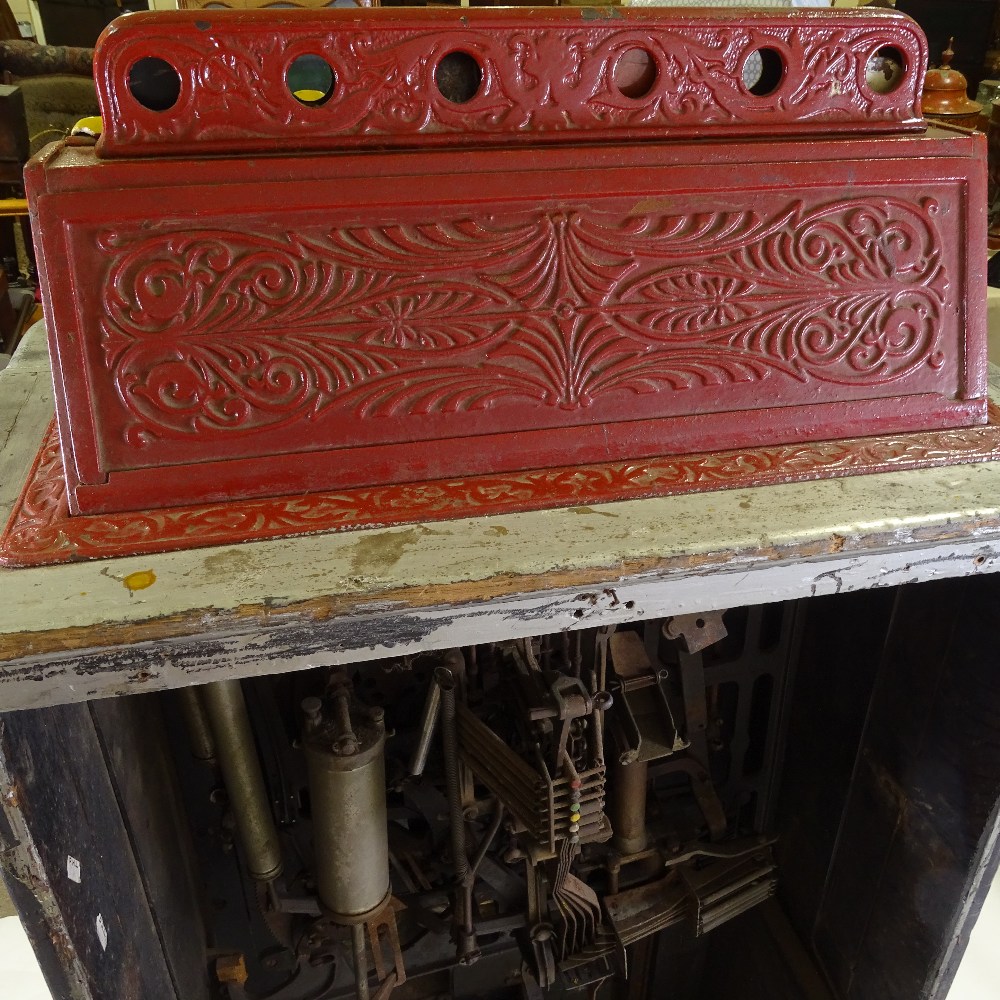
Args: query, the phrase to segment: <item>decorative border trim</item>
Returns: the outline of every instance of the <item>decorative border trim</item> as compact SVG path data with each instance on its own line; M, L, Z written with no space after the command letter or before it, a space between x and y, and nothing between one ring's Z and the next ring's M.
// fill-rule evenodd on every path
M184 11L140 13L112 23L98 43L94 68L105 131L97 148L102 156L143 156L339 148L576 142L668 137L896 132L921 129L920 88L927 57L925 36L911 19L893 12L817 11L724 13L611 7L519 9L354 9L311 11ZM298 100L287 83L292 64L305 57L327 63L327 89ZM133 89L133 68L151 58L174 87L163 93Z
M47 430L25 486L0 539L0 566L26 567L190 549L363 528L481 516L767 485L957 464L1000 460L1000 409L990 404L988 426L799 444L485 476L115 514L69 516L61 452L54 420Z

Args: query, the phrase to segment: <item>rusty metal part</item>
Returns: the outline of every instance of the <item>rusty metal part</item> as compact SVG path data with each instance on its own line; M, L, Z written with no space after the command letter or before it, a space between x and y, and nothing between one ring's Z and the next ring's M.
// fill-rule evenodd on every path
M382 709L366 709L354 702L348 685L341 683L319 709L309 698L303 744L308 768L315 850L315 876L321 902L332 919L341 923L362 923L386 904L390 893L384 751L385 733Z
M614 833L613 844L625 857L645 850L648 842L646 827L646 806L648 763L644 761L627 764L617 761L612 763L611 778L611 820Z
M242 689L238 680L228 680L206 685L202 692L203 703L211 725L218 759L248 871L254 879L265 881L278 877L282 869L281 851Z
M554 932L551 925L543 922L532 926L530 933L530 938L534 959L534 971L538 986L543 990L547 990L556 981L556 963L553 948L553 940Z
M773 895L776 883L776 871L768 845L758 837L725 845L695 845L683 854L683 861L660 879L604 897L604 907L619 945L624 948L680 922L693 921L699 934L706 933ZM702 859L699 865L690 864L694 858ZM705 858L715 859L710 864L704 865Z
M705 673L701 654L682 651L678 654L685 713L686 737L690 745L690 753L707 771L708 765L708 744L707 740L708 714Z
M614 701L612 694L603 689L603 683L598 683L596 673L592 674L592 684L597 691L593 699L593 711L591 716L593 756L591 765L596 768L605 767L604 747L605 713L613 707Z
M570 826L579 826L577 833L581 842L605 838L607 829L604 815L605 769L600 767L577 772L575 777L565 773L553 778L542 761L536 770L512 750L486 725L464 706L459 705L456 714L459 744L462 759L483 783L488 786L539 845L554 854L557 840L573 835ZM579 802L580 820L573 824L571 806L574 801ZM577 781L580 787L572 788Z
M663 620L606 631L583 630L577 670L572 641L561 644L558 634L427 655L419 667L397 662L349 670L368 701L390 706L401 752L385 762L392 803L387 849L394 889L402 895L358 919L338 923L308 877L269 883L263 896L295 928L289 948L300 963L318 966L346 948L354 925L356 988L350 987L351 955L345 956L337 992L381 1000L403 993L421 994L432 970L436 995L449 983L456 996L477 996L496 971L492 962L502 953L510 986L521 962L525 996L586 995L627 964L642 978L642 946L672 924L671 940L715 927L771 895L776 878L768 839L746 834L768 828L742 789L763 787L741 761L768 761L782 742L770 715L785 713L781 667L789 652L794 623L790 614L737 609L726 616L733 638L710 656L684 652L663 638ZM316 672L305 682L282 681L276 692L290 706L290 695L322 690L322 698L305 698L302 749L353 769L367 751L372 718L355 699L344 674ZM284 834L302 844L305 859L315 833L317 875L325 858L320 817L305 809L299 829ZM634 722L637 750L656 757L623 760L615 741L618 716ZM419 780L406 777L407 759L424 738L442 742L417 755L427 763ZM608 771L579 765L601 760L596 741L606 724ZM689 732L712 759L700 760L684 735ZM746 784L728 785L723 758ZM572 841L572 821L577 815L587 841ZM364 837L341 833L355 854ZM696 736L698 718L707 718L715 727ZM595 788L610 796L607 820ZM427 701L415 695L415 680L423 680ZM357 941L362 922L366 933L363 951Z
M670 689L667 670L654 668L642 639L636 632L620 631L611 636L609 646L614 678L608 683L616 701L611 732L617 760L623 764L656 760L687 748L678 720L683 717L683 709Z
M663 625L663 634L668 639L678 641L681 649L688 653L696 653L726 637L728 633L723 618L723 611L711 611L667 617Z
M188 733L192 756L199 760L209 762L216 760L216 752L210 724L202 699L199 687L192 686L178 690L177 696Z
M557 951L561 963L575 956L587 955L594 949L601 920L601 908L600 901L593 889L571 872L571 865L579 850L579 844L570 840L565 840L561 843L557 868L552 890L552 897L560 916L557 940Z
M685 754L680 754L657 763L655 767L655 774L662 774L672 772L681 772L688 775L693 793L708 827L710 836L713 841L721 840L728 831L728 823L724 809L712 783L710 774L700 762Z
M604 897L604 906L613 929L623 948L685 919L689 913L690 902L682 882L676 873L671 873L660 880Z
M375 1000L388 995L395 987L407 981L396 916L397 912L405 907L397 898L392 898L386 907L366 923L376 976L380 985L375 995ZM386 961L386 951L391 959L391 967Z
M686 890L694 905L696 933L701 936L773 896L777 885L776 867L769 849L755 855L717 864L703 869L688 866L679 870Z
M778 837L761 835L756 837L746 838L724 843L711 843L696 841L685 846L680 846L673 850L663 863L667 868L675 867L696 858L701 859L718 859L730 861L763 851L773 846Z
M437 667L434 674L434 683L441 692L441 728L446 787L449 809L452 861L456 882L461 883L465 881L468 871L468 863L465 839L465 821L460 789L456 715L455 679L447 667Z
M390 995L392 991L398 984L396 978L396 973L392 972L384 982L380 986L372 998L372 1000L385 1000Z
M365 936L365 926L359 923L351 925L351 938L355 983L355 992L356 1000L369 1000L368 969Z
M240 953L219 956L215 962L215 974L218 983L243 987L249 978L244 955Z

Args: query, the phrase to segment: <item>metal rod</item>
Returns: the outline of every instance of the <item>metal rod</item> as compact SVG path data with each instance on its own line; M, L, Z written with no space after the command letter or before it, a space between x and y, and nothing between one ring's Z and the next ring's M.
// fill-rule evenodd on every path
M204 687L202 697L214 737L218 759L249 872L256 880L268 881L278 876L282 868L280 845L267 794L242 689L238 680L214 682Z
M464 963L473 962L478 955L473 921L472 881L467 855L464 811L462 805L459 769L456 712L455 677L447 667L437 667L434 673L435 682L441 690L441 722L452 853L456 887L454 912L459 960Z
M414 751L410 767L410 774L414 776L421 776L425 769L440 712L441 694L441 689L435 675L430 684L424 706L418 743Z
M505 812L503 804L498 802L494 818L479 848L471 866L469 874L469 880L470 884L474 883L478 870L501 825Z
M208 718L198 686L178 689L177 695L189 737L191 753L197 759L203 761L214 761L216 757L216 750Z
M365 940L365 926L362 922L351 926L351 936L355 978L355 992L356 1000L369 1000L368 973L368 967Z
M342 752L348 754L352 754L356 752L358 745L357 737L354 731L350 713L350 692L342 687L332 699L336 726L339 736L339 745Z
M456 883L464 884L468 873L468 862L466 850L465 824L464 811L462 806L458 762L455 683L454 676L448 668L438 666L434 673L434 679L442 694L441 717L444 762L449 813L451 843Z

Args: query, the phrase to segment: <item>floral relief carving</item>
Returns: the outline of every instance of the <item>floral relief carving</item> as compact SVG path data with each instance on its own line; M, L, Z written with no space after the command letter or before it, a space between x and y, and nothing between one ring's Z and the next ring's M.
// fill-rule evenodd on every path
M772 134L786 125L919 123L919 74L911 72L891 94L875 92L866 82L867 62L879 48L892 44L909 67L922 64L922 41L904 21L893 19L874 24L833 15L807 23L777 16L772 24L729 17L682 25L665 12L658 20L556 18L491 22L485 15L464 26L376 23L363 27L348 23L330 31L330 22L302 22L302 30L237 25L203 32L188 23L137 25L135 37L123 28L104 44L99 54L99 91L106 122L105 151L170 143L172 152L218 144L300 137L334 137L339 142L412 142L414 138L475 136L538 141L546 135L590 131L596 135L676 129L763 128ZM167 114L149 114L128 98L127 73L139 50L154 51L177 67L184 82L178 104ZM305 109L290 96L285 82L288 54L293 48L322 54L333 70L335 85L320 109ZM482 82L472 99L457 104L443 96L434 79L440 58L456 49L474 56L482 72ZM746 62L763 47L778 53L784 66L781 84L770 93L754 94L743 81ZM646 93L623 93L615 74L622 56L638 50L648 55L652 76Z
M46 435L29 478L0 538L0 565L23 566L123 556L366 527L473 516L724 489L743 489L761 485L952 464L996 461L1000 456L1000 431L992 406L990 426L790 445L432 481L124 513L70 516L58 435L54 423Z
M109 262L103 302L102 357L133 420L131 438L245 432L318 418L331 408L353 419L478 411L510 405L577 410L607 396L686 391L764 379L871 386L899 380L924 365L943 364L937 337L954 295L941 261L936 202L876 198L807 206L799 201L768 214L743 211L620 217L610 213L545 211L435 223L314 229L290 235L219 230L151 235L105 232L99 245Z

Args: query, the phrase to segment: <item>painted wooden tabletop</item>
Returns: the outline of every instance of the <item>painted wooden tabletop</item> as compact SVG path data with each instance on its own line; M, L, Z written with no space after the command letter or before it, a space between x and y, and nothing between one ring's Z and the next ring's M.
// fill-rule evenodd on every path
M1000 570L1000 463L970 465L386 528L38 568L0 569L0 711L310 666L642 618ZM6 520L52 414L52 394L43 329L32 330L0 379L0 523ZM994 370L994 398L1000 398L1000 372Z

